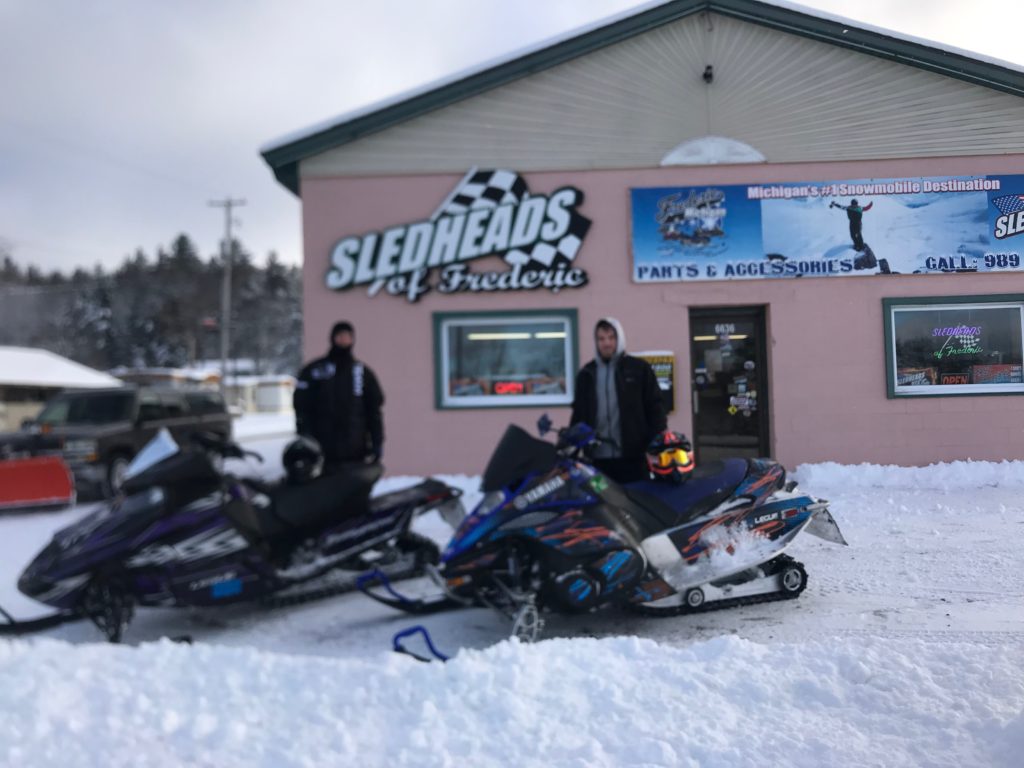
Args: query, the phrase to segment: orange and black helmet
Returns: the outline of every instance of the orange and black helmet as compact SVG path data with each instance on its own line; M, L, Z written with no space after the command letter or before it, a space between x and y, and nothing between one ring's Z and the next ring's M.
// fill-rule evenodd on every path
M646 452L649 471L654 479L660 479L680 483L687 479L695 466L691 452L692 446L688 440L683 434L669 430L665 430L657 435L648 446Z

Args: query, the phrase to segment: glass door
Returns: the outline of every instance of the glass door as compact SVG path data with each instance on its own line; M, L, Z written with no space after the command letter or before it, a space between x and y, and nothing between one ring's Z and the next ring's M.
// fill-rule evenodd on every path
M760 457L770 455L767 387L765 314L763 307L732 307L717 309L690 309L692 375L691 384L694 432L693 442L698 462L730 457Z

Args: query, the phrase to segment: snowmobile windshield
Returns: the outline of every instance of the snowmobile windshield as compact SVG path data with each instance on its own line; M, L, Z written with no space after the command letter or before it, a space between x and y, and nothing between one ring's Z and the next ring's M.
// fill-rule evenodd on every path
M134 395L130 392L104 392L100 393L79 393L59 395L51 400L40 413L36 420L40 425L59 426L95 424L108 424L131 420L133 415Z
M124 476L125 480L139 475L159 463L164 461L180 452L179 446L166 428L161 428L155 437L138 453L129 466Z
M509 425L495 449L484 472L482 480L482 490L487 493L511 486L530 474L546 472L556 465L558 457L557 450L553 444L534 438L518 426Z

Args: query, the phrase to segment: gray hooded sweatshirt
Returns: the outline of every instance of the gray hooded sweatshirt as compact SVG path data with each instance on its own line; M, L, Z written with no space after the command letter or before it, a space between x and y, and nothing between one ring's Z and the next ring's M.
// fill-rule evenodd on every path
M600 320L609 324L615 329L618 343L615 352L609 361L604 361L597 350L596 339L597 328L595 327L595 345L597 416L596 433L604 440L593 451L594 458L616 458L622 455L622 436L620 412L615 377L615 369L625 349L625 336L620 321L611 317L605 317Z

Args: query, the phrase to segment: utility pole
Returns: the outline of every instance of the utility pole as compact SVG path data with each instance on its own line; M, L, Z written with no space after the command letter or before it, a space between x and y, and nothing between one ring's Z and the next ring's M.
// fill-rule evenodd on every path
M209 206L225 208L225 237L221 248L223 263L223 275L221 301L221 327L220 331L221 371L220 388L223 395L226 391L226 385L228 374L228 364L230 332L231 294L231 278L233 255L232 226L233 221L232 212L234 207L245 206L245 199L235 199L227 196L222 200L209 201Z

